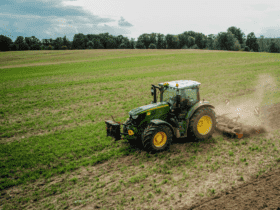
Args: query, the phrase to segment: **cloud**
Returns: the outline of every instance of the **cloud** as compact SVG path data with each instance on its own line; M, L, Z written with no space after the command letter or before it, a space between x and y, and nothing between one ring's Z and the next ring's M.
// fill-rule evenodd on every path
M0 34L7 35L14 41L19 36L28 37L35 36L40 39L46 39L66 36L69 40L73 40L74 34L78 33L89 34L98 34L107 32L112 35L129 34L130 32L124 28L122 28L115 26L109 26L113 23L117 24L117 20L106 16L106 18L92 14L90 11L86 11L82 6L76 5L70 5L64 4L62 0L50 0L46 1L30 0L1 0L0 5Z
M122 16L121 18L118 22L118 25L124 27L131 27L134 26L130 23L126 21L125 20Z

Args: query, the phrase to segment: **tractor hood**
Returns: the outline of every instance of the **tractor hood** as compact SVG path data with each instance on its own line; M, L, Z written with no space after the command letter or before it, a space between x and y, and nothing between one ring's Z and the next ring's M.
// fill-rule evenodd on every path
M147 105L146 105L133 109L129 112L129 115L136 115L144 113L148 111L152 111L152 110L165 107L169 106L167 102L157 102L159 103L155 103Z

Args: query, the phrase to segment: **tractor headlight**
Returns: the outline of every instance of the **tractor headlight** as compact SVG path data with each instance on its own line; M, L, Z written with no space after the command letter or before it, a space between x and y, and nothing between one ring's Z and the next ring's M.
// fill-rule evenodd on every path
M135 134L134 133L132 130L128 130L128 134L131 136Z
M135 115L131 117L134 119L137 119L139 115Z

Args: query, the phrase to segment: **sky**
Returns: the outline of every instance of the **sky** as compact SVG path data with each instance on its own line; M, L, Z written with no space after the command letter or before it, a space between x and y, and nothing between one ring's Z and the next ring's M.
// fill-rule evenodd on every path
M0 0L0 34L8 36L14 41L19 36L28 37L35 36L41 40L66 36L71 42L76 33L91 34L108 33L115 36L120 35L137 40L140 35L144 33L160 33L165 35L170 34L176 35L188 31L195 31L206 35L226 32L229 27L234 26L241 29L246 36L253 31L258 38L262 35L269 38L280 37L280 0L237 0L233 1L221 0L195 0L193 1L181 0L86 0Z

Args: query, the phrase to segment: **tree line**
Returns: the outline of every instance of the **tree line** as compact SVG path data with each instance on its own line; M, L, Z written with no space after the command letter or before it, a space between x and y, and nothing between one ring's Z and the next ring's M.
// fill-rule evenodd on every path
M55 39L44 39L40 40L34 36L28 37L18 36L14 43L9 37L0 34L0 51L7 51L38 50L63 50L86 49L201 49L216 50L239 51L262 52L280 53L280 46L279 39L266 39L262 36L261 39L257 39L253 31L246 36L239 28L232 26L227 29L227 32L221 32L217 35L211 34L207 36L202 33L198 33L193 31L187 31L177 35L168 34L166 35L158 33L154 33L148 34L146 33L139 36L137 42L134 38L129 39L121 35L117 36L109 35L109 33L91 34L85 35L81 33L75 34L72 41L65 37L58 37Z

